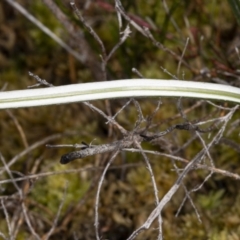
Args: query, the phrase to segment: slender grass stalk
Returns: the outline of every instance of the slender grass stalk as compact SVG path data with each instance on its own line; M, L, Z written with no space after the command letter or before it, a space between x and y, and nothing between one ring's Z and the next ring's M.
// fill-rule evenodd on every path
M229 3L235 16L238 23L240 26L240 1L238 0L228 0Z
M104 99L126 98L133 97L186 97L191 98L212 99L240 103L240 89L235 87L218 84L187 81L169 80L137 79L119 80L101 82L85 83L76 84L56 87L24 90L0 92L0 109L28 107L61 104L76 102Z
M12 0L4 0L7 2L14 8L22 14L29 20L34 24L52 39L56 42L67 51L71 54L77 59L81 62L85 63L86 61L86 59L80 54L74 50L68 45L64 42L55 34L47 27L40 22L16 1Z

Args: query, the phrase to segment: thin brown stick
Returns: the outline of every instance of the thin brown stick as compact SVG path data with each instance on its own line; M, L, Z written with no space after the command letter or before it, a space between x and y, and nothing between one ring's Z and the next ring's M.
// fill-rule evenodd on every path
M31 145L27 148L18 154L10 160L7 164L8 168L9 167L16 163L19 159L27 154L38 147L45 144L50 141L55 140L62 137L64 135L62 134L54 134L54 135L47 137ZM3 174L4 171L6 171L6 168L4 168L0 170L0 175Z

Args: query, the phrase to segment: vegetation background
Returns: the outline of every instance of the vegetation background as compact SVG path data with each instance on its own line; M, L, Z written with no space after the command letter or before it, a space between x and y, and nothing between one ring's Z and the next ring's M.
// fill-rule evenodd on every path
M94 224L94 204L97 184L111 153L94 156L65 165L59 165L60 156L70 150L65 148L46 148L44 144L72 144L84 142L98 144L111 142L120 138L120 133L109 125L104 118L83 104L74 104L21 109L0 112L0 151L7 163L23 152L11 167L12 177L17 178L31 174L38 174L37 178L16 182L24 192L25 196L24 200L18 199L16 188L11 182L3 182L10 177L1 170L0 189L1 193L0 230L2 238L9 234L6 211L12 226L12 239L35 239L23 216L21 201L24 201L32 226L41 239L95 239ZM181 57L187 38L189 39L184 56L184 62L178 72L179 59L157 47L148 39L133 28L131 35L117 50L107 64L107 80L131 78L139 78L131 69L136 68L145 78L172 79L170 73L180 79L222 83L239 86L239 56L235 48L240 45L240 34L238 25L227 2L218 0L174 1L123 1L124 8L134 21L149 28L157 41ZM64 85L83 82L103 81L100 69L101 51L96 41L74 14L68 1L55 0L58 6L70 20L75 31L81 30L90 50L90 60L84 63L79 62L5 1L0 1L0 76L1 88L7 83L6 90L23 89L35 84L35 80L27 75L29 71L55 85ZM190 203L186 201L177 218L175 217L184 197L184 191L180 189L163 211L163 230L165 239L187 239L236 240L240 239L240 204L239 181L219 174L213 174L197 193L190 194L201 217L201 223ZM125 239L146 220L155 205L154 197L149 174L139 153L122 152L117 158L107 174L101 192L99 211L100 222L99 231L103 239L119 240ZM99 35L108 53L119 41L119 28L113 1L100 0L96 1L75 1L86 20ZM82 48L42 1L22 0L18 2L29 12L81 54ZM177 179L170 160L157 156L151 156L150 160L158 186L159 197L163 196ZM226 111L193 99L184 99L181 104L192 122L224 115ZM221 144L212 153L216 166L231 172L240 173L239 156L239 147L234 148ZM164 129L183 120L176 105L176 99L162 99L162 104L154 119L157 129ZM165 151L180 149L191 137L191 132L175 132L155 145L145 144L144 149ZM129 130L133 129L137 120L138 112L134 104L130 104L118 115L117 120L122 126ZM114 115L128 100L96 101L92 103L109 115ZM191 171L184 183L190 189L202 183L206 177L206 170ZM238 145L239 139L239 111L229 124L230 138ZM157 105L157 99L139 99L144 117L153 113ZM200 148L200 144L194 141L189 147L181 150L180 155L189 160ZM136 239L157 239L158 233L157 222L148 230L141 233ZM227 107L234 106L229 103L220 103ZM46 235L54 225L51 236ZM55 217L62 206L59 218ZM53 223L57 219L56 227ZM205 134L206 139L210 136Z

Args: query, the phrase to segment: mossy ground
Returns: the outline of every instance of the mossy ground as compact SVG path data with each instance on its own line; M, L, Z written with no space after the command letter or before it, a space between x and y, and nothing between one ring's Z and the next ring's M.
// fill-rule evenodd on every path
M150 26L154 37L180 56L186 42L186 37L190 38L184 57L189 66L182 64L178 78L200 81L210 81L214 78L221 78L233 85L239 86L236 70L239 65L239 59L232 47L233 42L239 39L238 27L227 1L169 1L170 18L166 13L160 1L122 1L126 11L137 17ZM25 201L34 229L42 237L51 227L64 194L64 190L67 182L66 197L55 232L50 239L95 239L94 228L94 203L97 183L103 166L111 154L98 155L63 166L59 163L60 156L70 150L62 148L49 149L43 145L20 158L11 168L15 177L43 172L54 172L68 170L76 170L85 167L92 169L75 173L65 173L37 178ZM0 2L0 76L1 86L7 83L7 90L23 89L36 83L28 75L28 70L55 85L62 85L74 83L95 81L93 74L86 66L75 59L5 2ZM93 141L97 144L110 142L122 137L116 129L112 129L100 115L80 103L67 105L10 110L19 123L23 132L22 137L11 116L5 111L0 111L0 149L7 162L28 147L46 137L58 133L66 133L49 144L70 144ZM238 240L240 235L240 206L239 181L215 174L198 192L190 194L200 214L201 224L188 200L177 218L175 215L184 197L184 193L181 188L163 211L163 227L165 239ZM155 201L149 174L143 162L141 155L127 152L119 155L113 164L120 168L110 169L106 176L101 195L99 212L100 220L100 232L104 239L118 240L127 238L131 232L143 223L153 209ZM136 68L147 78L172 78L161 67L176 76L179 61L169 54L156 47L146 38L132 28L131 37L118 49L107 65L108 79L137 78L131 69ZM118 26L116 14L103 5L104 1L98 1L85 12L85 16L99 35L109 52L119 40ZM159 197L163 196L176 180L176 174L169 159L162 157L149 155L159 191ZM21 4L65 41L70 42L67 32L41 1L28 1L22 0ZM155 131L163 130L176 123L182 123L176 104L176 99L162 99L163 103L154 119L154 123L158 124ZM218 168L240 173L239 154L231 148L223 146L213 150L212 156ZM161 142L154 146L146 143L146 149L159 150L167 152L167 148L176 149L181 146L191 137L191 133L180 131L166 137L168 146ZM225 112L204 104L187 113L189 121L218 117ZM132 103L116 118L122 126L129 130L133 130L138 114L135 107ZM199 170L190 172L185 182L188 189L200 184L207 175L207 171ZM121 99L108 102L102 101L92 102L105 112L108 105L114 115L126 101ZM11 220L15 218L19 221L23 218L19 210L17 200L9 200L6 206ZM141 99L140 103L145 116L150 115L156 107L157 99ZM199 143L195 142L181 152L181 156L190 160L202 147ZM101 61L98 57L101 52L99 46L88 32L84 30L85 37L96 55L96 60ZM141 233L137 239L156 239L158 232L156 223L149 230ZM16 239L28 239L31 234L23 220L20 225ZM16 192L15 186L9 183L1 186L1 195L10 195ZM0 221L0 231L7 235L6 218L1 210ZM198 100L183 99L183 110L193 106ZM239 123L232 132L231 137L234 141L239 142ZM65 2L57 1L69 16L71 10ZM199 73L206 68L212 77L205 77ZM76 29L82 26L75 18L71 17ZM236 121L240 117L237 111L232 121ZM0 179L9 178L5 172ZM19 182L20 187L28 182ZM207 141L208 137L206 133L203 137ZM172 24L173 18L177 26ZM179 167L186 165L177 163Z

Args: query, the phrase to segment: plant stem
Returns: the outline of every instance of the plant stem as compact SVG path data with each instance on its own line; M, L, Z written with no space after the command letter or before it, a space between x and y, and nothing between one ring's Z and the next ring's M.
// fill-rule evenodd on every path
M120 80L88 83L82 83L56 87L24 90L0 92L0 109L41 106L49 105L70 103L103 99L127 98L132 97L183 97L207 99L212 99L240 103L240 89L235 87L219 84L196 82L189 81L171 80L136 79Z

